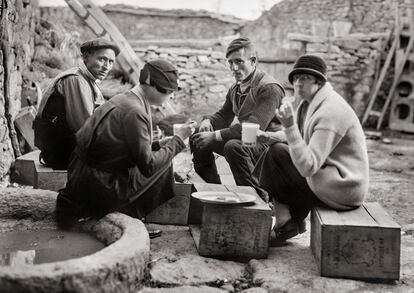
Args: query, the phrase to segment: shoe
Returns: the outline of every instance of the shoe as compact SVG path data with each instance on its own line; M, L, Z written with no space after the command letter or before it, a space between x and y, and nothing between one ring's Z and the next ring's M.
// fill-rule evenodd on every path
M162 232L161 230L157 229L153 230L149 230L148 232L150 239L151 239L161 236Z
M274 229L275 233L275 238L274 242L277 243L281 243L299 234L305 233L306 229L306 223L304 219L300 222L295 221L297 220L291 219L282 226Z

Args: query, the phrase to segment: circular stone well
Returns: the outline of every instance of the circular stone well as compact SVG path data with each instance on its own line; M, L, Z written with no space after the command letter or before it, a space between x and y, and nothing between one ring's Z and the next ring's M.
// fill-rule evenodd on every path
M0 287L2 292L136 292L144 277L145 269L149 259L149 251L150 247L148 234L144 224L140 221L120 213L111 213L98 221L86 222L79 226L80 230L94 233L98 239L104 243L106 247L90 255L63 261L32 265L0 266ZM0 188L0 233L4 232L41 229L57 229L54 217L57 192L33 189L11 188Z

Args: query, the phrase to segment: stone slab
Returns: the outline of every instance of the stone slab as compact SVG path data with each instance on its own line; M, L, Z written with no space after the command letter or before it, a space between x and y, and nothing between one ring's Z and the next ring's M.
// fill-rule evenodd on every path
M56 170L47 167L43 165L38 162L35 162L35 166L34 183L33 187L37 189L42 189L56 191L65 187L67 180L67 170Z
M38 162L39 158L40 150L36 150L31 152L30 152L21 156L16 159L14 169L13 181L21 184L33 186L34 184L35 162Z
M180 287L168 288L144 288L141 290L137 292L139 293L223 293L228 292L228 291L206 286L178 286Z

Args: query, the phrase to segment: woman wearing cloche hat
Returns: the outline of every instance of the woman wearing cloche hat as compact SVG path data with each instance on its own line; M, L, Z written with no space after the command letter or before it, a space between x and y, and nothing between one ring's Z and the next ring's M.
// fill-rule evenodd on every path
M65 190L60 191L57 201L57 217L60 224L64 226L72 225L81 218L92 217L99 218L110 212L117 211L141 219L157 207L174 196L174 180L171 162L174 156L185 148L184 140L190 136L195 126L193 122L188 122L178 129L173 137L162 141L153 141L152 132L152 120L150 106L155 105L159 106L167 100L178 87L178 71L168 60L158 59L147 62L141 71L139 84L127 92L115 96L98 108L86 123L76 134L77 144L68 167L68 180ZM153 231L149 237L154 237L160 234Z
M314 55L303 55L297 59L288 77L289 81L293 84L295 97L301 100L296 115L290 102L285 102L276 110L276 114L285 129L275 133L258 133L259 140L269 142L274 138L278 138L278 143L272 144L256 166L255 172L259 179L260 185L267 190L275 202L276 224L274 229L276 236L276 242L282 242L306 230L304 221L313 205L325 205L333 209L342 210L353 209L361 205L368 190L368 159L364 133L361 125L354 111L346 101L333 88L327 80L327 66L323 59ZM287 143L281 143L280 138L284 138Z

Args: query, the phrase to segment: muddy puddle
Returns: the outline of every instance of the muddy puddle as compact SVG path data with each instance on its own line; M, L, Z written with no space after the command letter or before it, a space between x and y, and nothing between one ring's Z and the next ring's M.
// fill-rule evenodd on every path
M0 233L0 265L7 266L12 266L28 264L40 264L77 258L95 253L106 246L93 235L88 233L80 232L57 230L31 230L29 231L17 231Z

